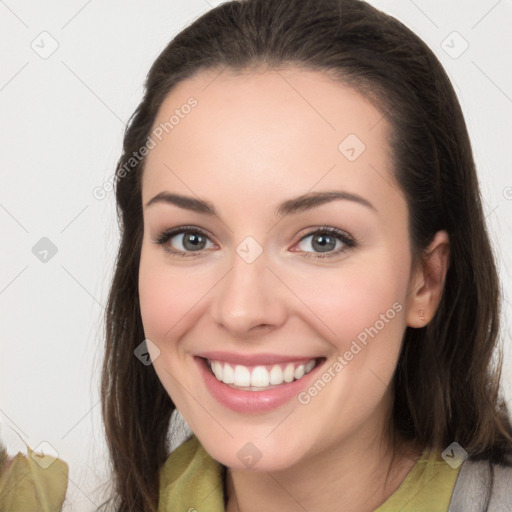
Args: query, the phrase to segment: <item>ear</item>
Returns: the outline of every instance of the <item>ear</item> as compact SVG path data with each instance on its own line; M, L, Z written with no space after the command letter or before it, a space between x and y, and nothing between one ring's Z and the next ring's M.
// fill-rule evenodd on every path
M407 303L407 314L406 318L408 327L421 328L428 324L433 317L441 300L446 275L449 265L450 252L449 243L449 237L447 232L443 230L436 233L431 243L424 253L421 260L413 270L409 285L409 293Z

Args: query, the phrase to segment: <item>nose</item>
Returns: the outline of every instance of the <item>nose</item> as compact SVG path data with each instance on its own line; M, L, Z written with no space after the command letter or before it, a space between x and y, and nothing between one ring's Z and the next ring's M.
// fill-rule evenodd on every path
M211 308L212 317L219 327L229 332L230 337L234 339L244 339L248 337L257 336L279 327L286 321L286 288L268 266L268 262L264 252L254 261L249 263L236 253L233 256L232 267L216 288L216 292Z

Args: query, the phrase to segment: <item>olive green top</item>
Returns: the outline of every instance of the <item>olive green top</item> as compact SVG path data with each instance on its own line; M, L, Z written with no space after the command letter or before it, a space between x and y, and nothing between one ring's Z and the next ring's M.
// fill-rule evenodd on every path
M158 512L225 512L224 497L224 467L207 453L194 434L170 454L162 469L160 476L160 494ZM454 469L441 458L440 454L425 450L397 490L373 512L447 512L455 483L460 467Z
M68 464L59 458L39 452L35 452L27 445L28 454L18 453L13 457L8 456L4 446L0 446L0 512L61 512L68 485Z

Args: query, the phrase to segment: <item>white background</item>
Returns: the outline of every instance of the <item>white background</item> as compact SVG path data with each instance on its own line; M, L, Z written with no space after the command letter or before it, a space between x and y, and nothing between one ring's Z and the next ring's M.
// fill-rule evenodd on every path
M0 82L1 124L1 165L0 218L2 239L0 269L1 338L0 383L1 435L11 452L24 449L16 431L33 448L46 441L70 464L70 478L65 511L92 511L101 501L99 485L108 480L99 401L99 373L102 356L103 313L118 239L113 192L101 200L93 198L92 189L110 181L120 151L124 126L141 98L143 81L152 62L176 33L219 2L196 0L123 1L75 0L64 3L4 0L0 2L1 73ZM397 17L424 39L439 57L451 77L462 104L474 148L488 223L497 252L504 293L503 318L510 317L512 210L512 176L510 170L512 146L512 69L510 65L512 13L512 0L447 1L443 0L370 1L373 5ZM503 385L508 403L512 408L512 360L510 320L504 324L505 361ZM31 250L42 237L50 238L58 252L46 262L40 261ZM59 48L44 60L30 45L51 48L53 37ZM451 58L464 42L452 32L457 31L470 46L461 56Z

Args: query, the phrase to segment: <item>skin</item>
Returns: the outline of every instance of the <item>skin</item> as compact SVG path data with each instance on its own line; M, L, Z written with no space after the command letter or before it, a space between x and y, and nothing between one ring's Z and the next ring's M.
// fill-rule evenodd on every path
M394 457L386 431L392 399L391 383L406 326L423 327L432 317L439 302L448 263L448 238L445 232L438 232L429 248L430 256L413 267L408 230L408 205L393 177L388 139L391 128L372 104L352 89L335 82L323 73L290 67L281 70L253 69L242 74L217 70L204 71L174 88L161 106L154 127L164 122L193 95L199 103L147 156L142 183L143 204L164 191L205 199L214 204L219 216L210 216L158 202L144 208L144 228L139 277L140 304L145 334L161 351L153 362L156 373L175 404L206 450L227 468L227 511L321 510L370 511L384 502L398 487L421 454L422 447L403 443L403 454ZM192 356L208 349L248 354L263 353L326 357L325 369L333 364L365 328L372 326L396 302L403 308L306 406L293 399L275 410L251 416L229 410L215 400L206 387ZM173 256L152 241L165 229L186 225L202 228L210 237L204 249L192 257ZM372 204L373 208L348 200L336 200L309 210L278 218L273 210L283 201L312 191L343 191L359 195ZM358 244L332 257L320 259L311 235L325 224L349 233ZM367 147L355 161L349 161L337 147L350 134L355 134ZM248 235L255 239L264 252L249 264L235 250ZM236 455L247 442L253 443L262 455L256 465L248 469ZM183 235L176 235L167 245L183 251ZM344 245L339 240L331 253Z

